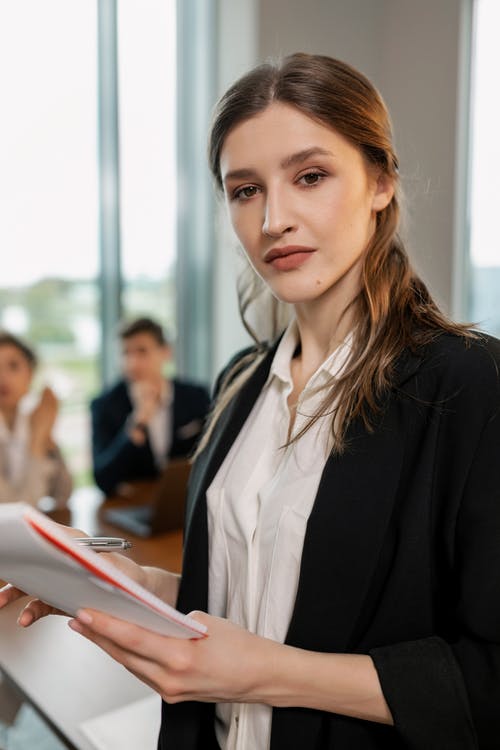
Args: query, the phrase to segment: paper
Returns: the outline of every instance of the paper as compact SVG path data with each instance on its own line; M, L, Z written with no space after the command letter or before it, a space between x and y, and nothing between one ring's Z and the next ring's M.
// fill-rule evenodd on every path
M80 724L80 729L98 750L152 750L156 750L161 718L161 699L156 693L145 698L88 720Z
M87 547L79 545L59 526L29 505L22 503L0 503L0 579L8 581L28 594L33 595L73 616L82 608L96 609L164 635L183 638L202 638L206 632L206 627L174 609L117 569L106 557L106 553L98 553Z

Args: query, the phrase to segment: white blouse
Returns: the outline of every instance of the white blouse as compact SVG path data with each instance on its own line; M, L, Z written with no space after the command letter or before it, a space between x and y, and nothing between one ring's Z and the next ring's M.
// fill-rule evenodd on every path
M298 342L297 323L292 322L278 347L265 385L241 431L210 486L207 494L209 543L209 613L225 617L255 633L279 642L285 640L296 596L305 530L330 449L331 415L320 418L299 440L285 448L290 418L287 399L293 387L290 364ZM219 744L225 750L265 750L269 747L272 707L261 704L218 704L216 708L216 733ZM299 398L294 426L295 435L316 410L324 397L324 390L317 389L331 382L345 364L350 351L350 336L318 369L311 377Z
M55 500L58 507L64 507L72 491L72 479L59 450L56 446L44 457L39 458L32 455L29 447L31 435L30 416L33 405L31 393L20 402L12 430L7 427L4 417L0 413L0 502L15 502L22 501L36 506L41 497L49 495Z

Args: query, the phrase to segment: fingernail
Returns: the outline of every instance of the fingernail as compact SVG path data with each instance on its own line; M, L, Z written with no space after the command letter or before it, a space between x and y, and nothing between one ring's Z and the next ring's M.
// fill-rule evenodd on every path
M78 619L81 623L87 624L91 624L92 622L92 618L90 614L84 610L78 610L76 614Z
M34 618L32 613L28 611L23 611L19 616L17 622L20 626L25 627L29 626L32 622L33 622Z
M70 620L69 620L68 624L70 628L79 633L82 633L83 631L82 627L78 621L74 619Z

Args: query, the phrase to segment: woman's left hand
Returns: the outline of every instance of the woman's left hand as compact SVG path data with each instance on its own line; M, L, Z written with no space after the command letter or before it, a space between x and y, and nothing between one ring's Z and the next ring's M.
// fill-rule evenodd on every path
M158 693L168 703L192 700L207 702L270 702L275 675L280 654L289 647L251 633L225 620L200 612L192 612L191 616L208 627L207 637L199 639L181 639L162 636L140 627L93 610L83 610L78 613L78 618L69 622L70 626L100 647Z

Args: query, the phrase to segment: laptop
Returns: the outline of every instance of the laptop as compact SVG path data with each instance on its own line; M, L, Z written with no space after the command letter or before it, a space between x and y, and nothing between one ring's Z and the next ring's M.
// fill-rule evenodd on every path
M156 534L183 528L186 490L191 464L187 459L173 459L168 463L161 476L155 485L149 503L141 505L105 510L103 517L106 522L125 530L139 537L148 538Z

